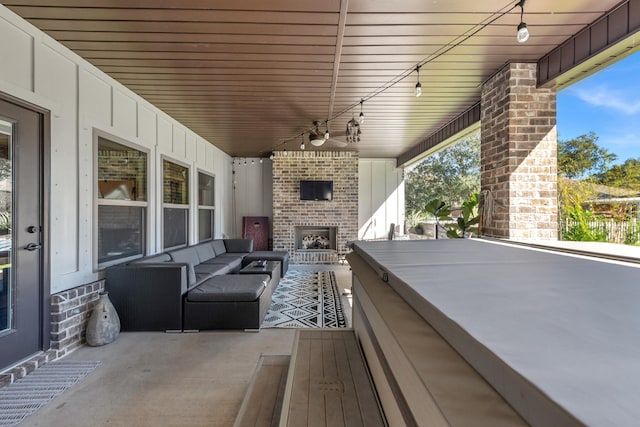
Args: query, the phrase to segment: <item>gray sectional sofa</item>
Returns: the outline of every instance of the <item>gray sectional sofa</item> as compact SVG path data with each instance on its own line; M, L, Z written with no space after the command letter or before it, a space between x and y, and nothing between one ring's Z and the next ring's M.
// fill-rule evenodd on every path
M288 269L288 253L283 251L253 251L253 241L249 239L218 239L145 257L128 263L109 267L106 271L106 288L119 315L122 331L172 331L218 329L258 329L270 305L273 292ZM251 262L259 259L279 261L263 272L254 270L249 274L237 274Z

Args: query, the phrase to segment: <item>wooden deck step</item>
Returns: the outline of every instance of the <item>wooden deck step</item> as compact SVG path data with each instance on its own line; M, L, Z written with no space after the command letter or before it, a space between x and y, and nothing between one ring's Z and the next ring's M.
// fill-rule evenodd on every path
M279 425L280 415L290 361L290 356L276 356L262 355L259 361L233 427L275 427Z
M290 426L294 427L307 426L337 427L342 426L354 427L359 426L373 427L386 425L360 349L353 330L349 329L332 330L320 329L297 330L289 371L280 421L280 426Z

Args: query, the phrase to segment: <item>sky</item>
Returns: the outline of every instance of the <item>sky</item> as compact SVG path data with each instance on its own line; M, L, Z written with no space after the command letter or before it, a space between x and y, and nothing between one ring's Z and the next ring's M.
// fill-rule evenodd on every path
M622 163L629 158L640 158L640 52L637 52L558 92L557 97L557 120L558 140L568 140L592 131L599 137L597 143L619 157L615 163Z

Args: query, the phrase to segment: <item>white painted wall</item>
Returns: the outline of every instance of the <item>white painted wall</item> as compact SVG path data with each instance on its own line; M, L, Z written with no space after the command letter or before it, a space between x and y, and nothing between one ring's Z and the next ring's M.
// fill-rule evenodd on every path
M272 184L272 161L266 158L260 164L260 158L235 158L233 168L235 172L234 177L235 182L232 203L235 221L232 233L232 237L240 237L242 232L242 216L267 216L270 220L270 228L272 231L272 201L273 197Z
M4 7L0 4L0 92L50 111L51 117L50 151L51 155L49 239L51 243L51 292L55 293L96 280L100 277L94 266L94 191L95 185L93 131L98 130L148 150L151 179L149 183L149 228L148 253L160 251L161 237L161 158L172 159L190 167L191 183L197 183L197 169L216 176L216 206L215 225L216 237L232 234L233 220L231 213L231 158L223 152L182 125ZM194 242L197 234L193 225L189 235ZM194 208L198 198L190 197ZM197 218L193 208L191 219Z
M358 238L362 240L387 238L391 223L395 224L400 234L403 234L404 214L404 202L405 198L403 172L401 168L396 168L396 159L359 159L359 208L358 212L359 224Z

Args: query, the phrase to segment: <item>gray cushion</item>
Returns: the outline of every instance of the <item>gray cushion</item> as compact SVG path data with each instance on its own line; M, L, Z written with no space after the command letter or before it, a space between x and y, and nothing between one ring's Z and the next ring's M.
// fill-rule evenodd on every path
M263 292L269 281L269 276L260 274L252 275L225 275L215 276L205 281L201 284L187 293L187 300L193 302L209 302L213 301L220 302L244 302L257 300Z
M204 242L206 243L201 243L195 246L196 251L199 258L200 263L205 262L211 259L215 258L216 255L212 246L211 242Z
M152 263L161 263L168 262L172 260L169 254L165 253L160 253L162 254L153 255L136 260L132 261L131 264Z
M216 263L218 264L210 263L205 264L200 264L194 267L195 274L206 274L210 276L229 273L233 268L233 267L226 263Z
M212 241L211 244L215 252L216 256L226 253L226 248L223 240L218 239Z
M181 263L187 263L188 267L189 285L192 285L196 283L196 276L194 266L199 264L199 259L196 251L194 247L183 248L174 250L169 252L173 261Z
M253 239L225 239L224 242L227 252L236 253L248 253L253 251Z

